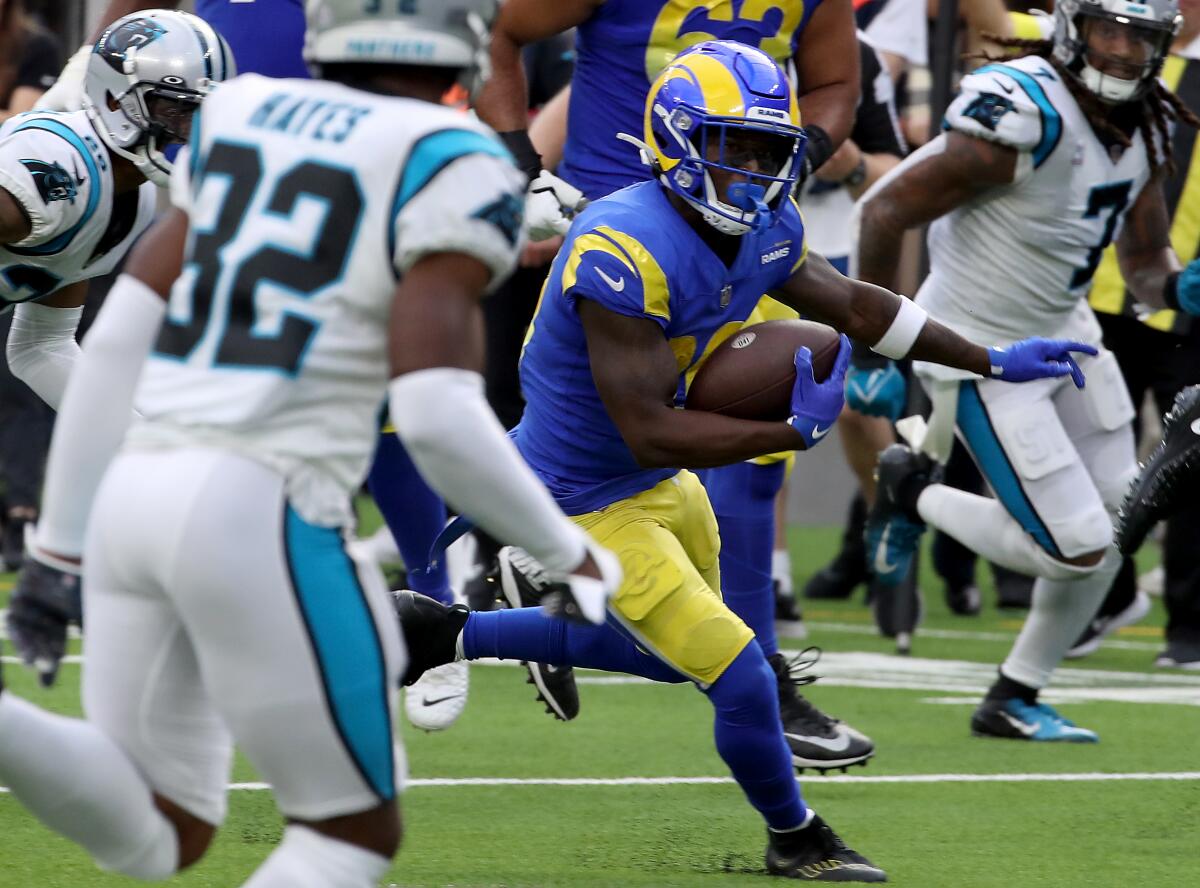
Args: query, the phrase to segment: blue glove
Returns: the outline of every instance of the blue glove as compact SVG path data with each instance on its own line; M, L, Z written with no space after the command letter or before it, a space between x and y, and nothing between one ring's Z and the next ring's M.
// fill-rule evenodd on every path
M1179 274L1176 281L1175 295L1181 310L1190 315L1200 315L1200 258L1189 263Z
M1032 337L1015 343L1005 348L992 347L988 349L992 377L1009 382L1023 382L1045 378L1059 377L1070 374L1077 388L1083 389L1085 382L1084 375L1071 353L1076 352L1091 355L1098 354L1095 347L1079 342Z
M791 414L787 423L803 437L807 449L811 449L827 435L845 404L845 377L851 355L851 345L847 336L841 334L838 354L829 377L818 384L813 377L811 349L802 346L795 354L796 380L793 387L791 402Z
M907 403L907 386L905 378L892 361L888 361L885 366L872 368L849 367L846 379L846 405L864 415L885 417L894 422L899 419Z

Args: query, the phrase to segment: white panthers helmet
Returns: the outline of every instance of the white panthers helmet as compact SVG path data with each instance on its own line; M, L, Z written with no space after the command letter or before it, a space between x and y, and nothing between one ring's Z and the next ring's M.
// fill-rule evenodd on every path
M456 68L461 69L460 84L472 94L490 74L488 54L490 31L498 6L498 0L385 0L379 3L361 0L306 0L307 27L304 57L318 73L322 64L347 63L369 63Z
M152 10L126 16L113 23L100 37L89 56L83 90L83 106L107 148L134 163L147 178L162 187L168 183L172 165L163 151L168 145L187 141L192 115L216 84L236 75L233 55L223 38L202 19L187 13L168 10Z
M1120 104L1141 98L1157 78L1175 35L1183 24L1177 0L1057 0L1055 7L1054 55L1057 61L1091 92L1107 103ZM1089 61L1089 55L1097 56L1097 51L1088 47L1089 32L1101 28L1121 28L1134 49L1135 58L1122 64L1129 69L1129 78L1102 72Z

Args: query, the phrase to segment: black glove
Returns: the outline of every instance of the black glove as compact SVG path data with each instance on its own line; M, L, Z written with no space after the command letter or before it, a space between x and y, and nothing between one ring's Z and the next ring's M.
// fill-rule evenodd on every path
M7 627L10 640L26 665L36 670L43 688L55 683L60 662L65 653L68 624L82 625L80 578L77 565L38 555L32 547L27 554L8 608Z

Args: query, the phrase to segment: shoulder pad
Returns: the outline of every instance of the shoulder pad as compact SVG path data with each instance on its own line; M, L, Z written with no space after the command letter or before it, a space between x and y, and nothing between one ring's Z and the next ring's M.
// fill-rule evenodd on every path
M1051 101L1048 87L1059 79L1049 64L1040 59L1021 59L1014 63L988 64L962 79L960 92L945 113L942 129L951 129L1031 153L1034 167L1040 166L1050 155L1061 139L1063 127L1062 117Z

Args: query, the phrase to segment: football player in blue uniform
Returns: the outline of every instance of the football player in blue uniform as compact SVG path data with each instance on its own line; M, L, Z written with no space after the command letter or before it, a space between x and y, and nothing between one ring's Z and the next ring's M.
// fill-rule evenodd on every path
M717 524L703 488L689 468L726 465L771 452L806 449L825 438L842 407L849 343L844 337L834 370L825 382L816 383L808 349L798 350L791 416L786 422L749 421L678 408L706 355L744 323L764 292L774 291L792 308L844 330L886 355L922 357L977 374L1017 381L1071 373L1071 342L1030 339L1001 352L973 344L931 320L912 302L881 288L847 279L806 248L804 227L792 195L806 140L786 74L763 52L734 42L701 43L679 57L657 77L646 101L641 150L655 177L594 202L576 219L554 263L520 365L528 408L514 435L519 449L566 513L620 558L625 579L610 602L608 624L588 627L547 620L536 607L486 613L446 607L414 593L397 593L397 604L412 660L406 681L443 662L491 656L634 673L661 681L694 682L714 706L716 748L769 828L767 870L776 875L810 880L883 881L885 873L845 845L801 800L780 719L775 675L749 629L720 599Z
M801 89L798 98L808 140L800 174L822 164L850 132L858 98L860 76L854 18L850 0L791 0L769 3L726 0L572 0L552 6L530 0L509 0L498 19L492 42L493 75L479 99L478 112L500 133L532 181L526 200L526 226L533 241L563 234L583 200L595 200L651 175L621 138L641 130L645 96L653 80L677 53L703 40L726 39L759 48L783 67L794 67ZM722 531L730 544L721 556L733 588L753 590L730 601L731 607L757 631L776 671L796 767L842 767L865 762L875 751L868 737L827 716L798 693L787 660L774 643L773 597L756 575L770 569L771 530L761 518L762 505L782 483L782 463L759 466L732 466L711 470L702 480L721 501ZM520 46L576 26L577 69L571 90L563 158L556 175L544 170L525 130L525 79L520 63ZM562 670L544 675L531 666L531 678L549 697L574 695L573 675ZM501 554L500 577L509 598L514 597L507 580L522 573L535 582L519 551ZM756 321L787 310L765 298Z

